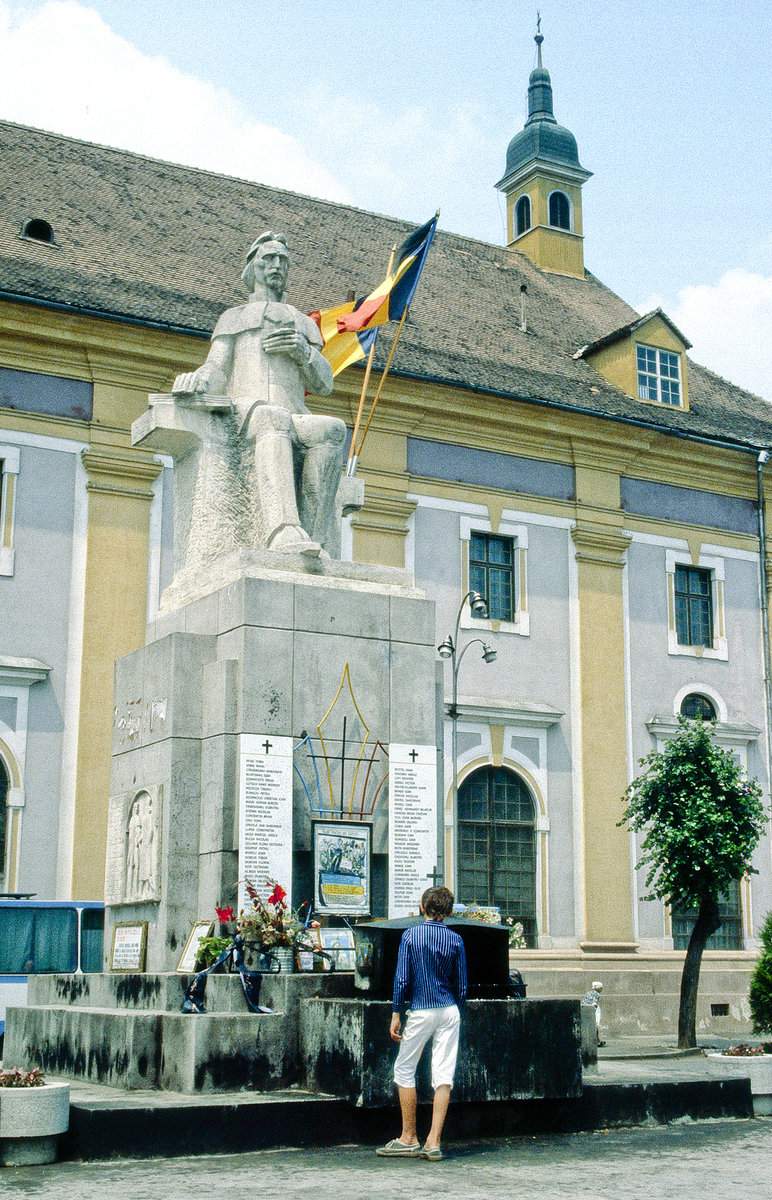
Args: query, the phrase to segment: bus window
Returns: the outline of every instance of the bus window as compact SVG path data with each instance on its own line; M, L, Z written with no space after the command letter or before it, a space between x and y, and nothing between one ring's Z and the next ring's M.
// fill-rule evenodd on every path
M89 908L83 910L81 914L81 970L85 973L100 973L103 968L104 909Z
M0 975L26 975L40 973L60 973L76 971L78 966L77 941L78 914L76 908L40 907L3 907L0 923Z

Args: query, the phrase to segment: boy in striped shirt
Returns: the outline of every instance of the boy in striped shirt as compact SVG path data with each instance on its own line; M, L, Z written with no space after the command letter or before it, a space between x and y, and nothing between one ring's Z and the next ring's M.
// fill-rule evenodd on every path
M402 1118L401 1135L376 1151L381 1156L420 1157L432 1160L441 1159L440 1138L449 1103L457 1058L460 1016L467 990L466 963L462 938L443 924L453 909L454 896L446 887L432 887L423 894L420 907L427 920L407 929L401 939L394 985L391 1037L400 1044L394 1070L394 1079L398 1089ZM431 1130L422 1149L417 1139L415 1071L424 1047L432 1039L432 1084L434 1096ZM403 1033L401 1015L409 1002L410 1009Z

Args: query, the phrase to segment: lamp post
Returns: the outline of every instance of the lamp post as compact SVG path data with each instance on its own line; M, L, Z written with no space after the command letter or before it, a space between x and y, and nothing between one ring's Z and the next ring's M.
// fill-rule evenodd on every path
M454 821L457 813L458 784L458 675L463 658L466 652L473 644L478 643L482 646L482 658L488 665L497 658L497 652L479 637L472 638L458 651L458 640L461 616L465 605L468 600L471 611L478 616L487 617L488 613L486 601L478 592L471 590L463 596L458 611L454 634L447 636L437 649L441 658L450 660L452 676L452 699L450 710L452 725L452 793Z

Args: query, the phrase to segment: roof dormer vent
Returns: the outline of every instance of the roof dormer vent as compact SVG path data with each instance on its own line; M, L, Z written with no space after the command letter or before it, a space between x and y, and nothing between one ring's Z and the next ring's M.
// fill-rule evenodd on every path
M48 244L54 244L54 233L52 225L43 219L37 218L33 218L26 221L22 226L21 236L27 239Z

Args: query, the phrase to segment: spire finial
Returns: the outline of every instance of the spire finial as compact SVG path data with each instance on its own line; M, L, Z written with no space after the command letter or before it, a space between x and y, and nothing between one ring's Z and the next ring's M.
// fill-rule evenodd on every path
M537 9L537 33L534 39L537 46L537 53L538 57L537 64L538 68L542 68L542 53L541 48L544 38L540 31L541 21L540 13Z

